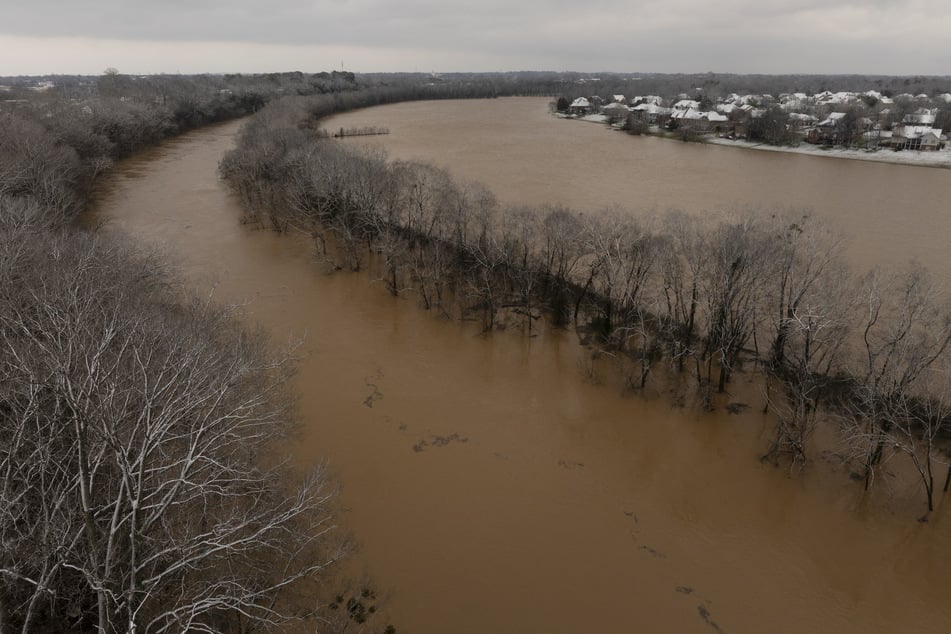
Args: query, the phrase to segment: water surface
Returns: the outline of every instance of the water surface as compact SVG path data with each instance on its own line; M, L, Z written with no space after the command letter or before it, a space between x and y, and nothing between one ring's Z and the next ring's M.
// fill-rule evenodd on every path
M342 483L340 524L361 544L357 562L389 593L392 619L401 630L417 634L451 632L772 632L937 632L951 629L949 530L943 502L927 524L914 521L923 510L913 482L883 486L867 499L827 453L796 478L757 460L768 440L769 420L758 413L757 387L738 381L730 398L755 405L737 416L671 408L666 394L648 399L624 394L604 370L600 386L578 372L585 356L568 333L549 333L532 340L510 331L480 338L476 326L445 321L418 308L411 297L395 299L361 273L328 275L314 262L308 242L240 225L241 209L216 176L217 161L233 144L238 122L191 133L120 165L94 219L166 250L189 283L223 302L243 304L249 320L266 328L278 343L303 338L301 368L295 384L303 430L292 451L302 467L327 459ZM367 121L393 129L387 143L400 140L402 121L418 120L417 129L446 130L444 152L505 175L532 158L552 170L536 165L521 187L474 172L509 200L556 199L562 191L639 192L645 201L689 177L689 170L663 187L637 168L636 143L692 166L691 152L705 152L742 165L787 160L798 166L801 157L752 155L721 148L689 148L652 139L633 140L588 125L530 116L540 105L538 99L395 105L401 119L367 111ZM473 129L503 131L497 139L460 140L460 112ZM704 188L735 192L738 168L724 165L719 189L707 174ZM532 154L504 133L533 136L543 148L560 147L559 152ZM829 161L828 170L888 170L895 167ZM615 163L628 179L619 184L593 166ZM549 136L555 128L574 140L571 151ZM900 176L927 180L928 169ZM471 119L504 122L484 129ZM747 191L769 191L746 183Z

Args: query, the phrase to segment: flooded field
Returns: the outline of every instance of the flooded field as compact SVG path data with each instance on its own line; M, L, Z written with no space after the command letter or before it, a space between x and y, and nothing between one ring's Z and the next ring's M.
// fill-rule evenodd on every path
M232 146L239 124L233 123L192 133L122 164L92 220L164 249L189 283L221 301L242 304L249 320L269 330L277 343L302 340L297 391L303 432L291 451L303 467L326 459L342 483L340 524L361 546L357 561L389 595L389 609L400 632L473 632L939 632L951 629L951 531L943 502L927 523L918 523L922 502L897 481L865 497L829 453L795 477L758 461L768 440L770 421L759 413L758 387L739 381L730 398L752 405L737 415L672 408L666 395L625 395L604 365L591 369L571 333L551 332L531 340L509 331L482 338L474 325L448 322L418 308L412 297L393 298L364 274L324 274L307 241L240 226L241 209L217 177L217 160ZM579 208L639 200L642 208L720 209L775 199L779 190L800 196L787 205L807 204L811 192L816 212L842 219L856 238L851 248L857 261L900 261L901 246L932 237L918 252L924 261L942 262L950 228L936 201L947 195L947 172L770 154L625 137L591 125L548 118L543 99L407 104L340 116L328 126L381 125L393 132L382 141L394 157L421 158L449 166L457 176L485 181L506 202L520 203L565 202ZM911 214L910 191L933 201L913 220L894 218L896 209ZM903 205L862 208L893 191L905 195ZM804 175L829 176L827 195ZM796 175L778 180L783 163Z

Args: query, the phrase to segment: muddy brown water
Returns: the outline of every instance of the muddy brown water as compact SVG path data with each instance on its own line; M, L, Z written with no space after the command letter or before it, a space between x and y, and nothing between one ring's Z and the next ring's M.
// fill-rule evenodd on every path
M361 545L356 567L366 570L389 595L391 618L400 630L417 634L444 632L943 632L951 630L951 531L944 502L927 523L915 522L923 507L912 482L888 481L866 497L841 468L821 457L796 477L757 461L769 434L769 420L758 413L757 387L738 381L731 398L754 405L737 416L672 408L666 396L647 399L622 393L605 367L600 385L578 371L585 357L569 334L555 332L531 340L509 331L483 338L469 325L445 321L418 308L413 298L393 298L362 274L327 275L314 262L308 242L239 225L241 209L216 176L217 160L233 144L238 122L191 133L119 165L109 189L91 219L163 248L191 284L225 302L243 303L248 319L267 328L278 342L303 338L301 369L295 383L304 433L291 451L302 467L327 459L342 483L340 522ZM606 131L574 122L568 135L587 139L588 157L545 157L571 161L577 182L597 181ZM532 112L539 101L442 103L449 117L475 116L489 106L505 108L497 117L508 122L512 109ZM387 144L399 139L399 124L370 112L370 120L393 130ZM549 123L544 116L515 120L520 129ZM413 104L438 121L438 105ZM881 165L846 165L845 170L868 168L878 175ZM671 143L670 153L693 150Z
M324 123L328 129L377 125L391 129L388 136L348 138L346 142L384 146L392 158L424 161L449 168L456 178L486 182L504 204L562 203L582 212L617 205L642 216L674 208L715 217L733 213L795 210L811 213L832 223L846 235L848 253L857 270L877 265L894 266L915 257L951 282L951 169L889 164L701 144L690 144L654 137L635 137L609 129L602 124L555 118L547 113L548 98L467 101L419 102L383 106L337 115Z

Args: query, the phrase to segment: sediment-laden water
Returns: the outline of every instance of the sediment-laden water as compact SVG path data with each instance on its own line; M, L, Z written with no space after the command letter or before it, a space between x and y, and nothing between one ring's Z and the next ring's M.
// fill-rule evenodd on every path
M768 441L770 420L759 413L758 387L739 380L730 399L752 405L738 414L673 408L665 394L625 395L613 379L607 361L591 366L570 333L556 332L530 339L511 331L480 337L476 326L449 322L418 308L411 295L394 299L364 274L325 274L307 241L241 226L241 210L217 176L217 161L233 144L238 122L191 133L121 164L92 219L164 249L189 283L225 302L242 304L249 320L269 330L276 342L300 340L301 368L295 384L303 430L290 450L303 467L327 459L342 483L340 523L361 546L357 561L389 595L391 618L399 629L418 634L444 632L939 632L951 629L951 534L943 500L927 524L915 521L923 510L914 482L883 482L866 497L829 452L795 476L758 461ZM348 115L330 126L380 125L392 129L384 141L392 155L444 162L460 177L481 179L510 202L624 202L636 197L648 206L721 207L809 190L831 202L820 213L862 220L864 247L852 247L856 259L899 261L903 245L924 239L895 233L920 225L934 240L918 254L939 263L948 221L935 208L908 205L908 196L937 200L946 193L946 172L684 145L655 139L632 139L596 126L547 118L544 101L533 99L408 104ZM903 190L902 207L870 207L872 198ZM804 175L828 176L826 192ZM894 217L921 209L914 223Z

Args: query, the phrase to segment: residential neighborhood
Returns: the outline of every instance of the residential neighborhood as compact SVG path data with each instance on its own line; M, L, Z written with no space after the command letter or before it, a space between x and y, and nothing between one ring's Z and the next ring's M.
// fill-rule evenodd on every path
M581 117L597 117L633 134L672 133L685 139L713 136L721 138L760 142L772 145L796 146L802 143L872 151L881 149L933 152L947 148L947 129L951 127L951 92L935 95L905 93L896 95L871 90L864 92L836 92L768 94L731 94L716 100L703 95L666 97L655 95L626 96L622 95L579 97L572 101L560 100L558 110L566 116Z

